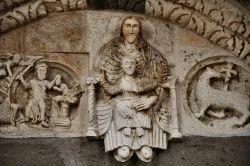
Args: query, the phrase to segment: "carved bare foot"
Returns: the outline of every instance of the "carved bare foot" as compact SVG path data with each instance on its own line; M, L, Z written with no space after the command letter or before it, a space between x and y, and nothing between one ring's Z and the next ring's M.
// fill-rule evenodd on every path
M152 148L147 146L143 146L139 151L136 151L137 156L143 161L145 162L149 162L152 161L153 156L153 152Z
M177 140L182 138L182 134L180 133L178 129L173 129L173 130L170 137L171 140L175 140L176 139Z
M132 152L129 147L125 146L121 146L123 147L118 148L114 154L114 158L115 157L117 161L124 162L125 162L130 159L133 154L133 150Z
M43 121L41 122L41 126L48 128L49 126L47 122Z

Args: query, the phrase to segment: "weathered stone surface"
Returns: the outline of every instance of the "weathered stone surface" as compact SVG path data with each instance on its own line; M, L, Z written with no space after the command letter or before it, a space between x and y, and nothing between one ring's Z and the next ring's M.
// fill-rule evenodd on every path
M17 52L22 51L22 33L23 29L21 28L13 31L10 31L4 34L5 35L0 35L0 50L3 51L8 51L13 50L11 51Z
M134 157L128 162L121 164L116 161L111 154L103 154L104 147L103 142L86 140L85 138L37 138L29 139L0 139L0 159L1 165L8 166L24 166L28 165L37 166L47 165L62 166L97 166L101 165L106 166L125 165L123 166L134 165L144 165L146 164L138 160L138 158ZM248 148L250 144L250 137L212 138L194 137L190 137L184 138L182 142L172 142L167 151L157 151L157 157L150 163L145 165L155 166L156 165L162 166L166 165L177 166L185 166L189 165L196 166L210 165L223 166L248 166L250 162L249 156L250 152Z
M250 92L249 43L249 22L247 12L228 0L223 1L213 0L206 1L198 0L192 1L164 0L147 1L146 12L147 16L141 14L122 12L121 10L141 12L145 1L87 1L95 9L116 9L120 11L98 10L85 10L88 6L85 0L42 0L25 4L6 13L0 14L0 26L2 32L30 23L18 29L0 35L0 105L0 137L85 137L89 126L88 118L101 108L89 103L99 102L106 98L100 87L111 86L105 76L117 76L123 78L127 78L123 73L113 74L122 68L125 73L123 61L119 59L113 60L115 56L128 55L143 59L139 62L147 62L143 71L147 74L138 77L140 70L135 70L130 81L126 85L117 83L115 87L124 86L117 92L126 93L131 91L137 93L142 86L136 84L148 75L158 73L152 79L157 79L161 84L156 88L153 81L148 82L147 86L152 88L153 94L143 91L145 96L142 101L157 96L155 99L161 101L160 88L173 88L163 90L166 94L163 102L156 103L152 102L143 102L155 105L144 107L145 112L155 106L170 105L154 111L161 114L159 110L164 109L178 114L161 115L161 120L172 119L178 119L180 125L174 128L180 130L181 134L188 137L184 139L182 143L169 143L169 151L163 152L158 151L157 156L151 165L159 165L165 163L172 165L247 165L249 162L245 155L249 155L248 149L244 151L244 146L249 143L250 128L249 117ZM110 154L104 155L104 146L100 143L88 141L82 138L68 139L52 139L49 143L45 138L38 140L30 139L32 144L27 147L28 154L31 147L36 145L43 150L40 163L50 165L100 165L99 160L104 165L117 165ZM151 51L138 47L127 47L123 42L123 37L117 44L126 48L112 52L106 51L114 49L118 46L111 42L111 46L107 43L115 38L121 37L121 23L128 15L138 16L142 23L142 36L145 40L144 43ZM92 75L93 70L103 73L103 77L94 76L94 81L101 83L95 86L95 92L90 85L87 93L83 93L79 100L74 97L74 93L70 96L67 89L72 89L75 80L80 82L81 88L86 91L85 78ZM43 120L49 123L48 128L40 117L44 109L36 103L37 96L42 96L39 100L49 97L53 101L52 108L44 115L49 119ZM37 110L38 121L32 121L32 115L26 116L31 118L24 122L18 120L32 101ZM48 65L46 76L42 79L34 68L42 63ZM25 89L25 84L19 81L22 74L24 83L33 80L44 87L31 86L31 92ZM220 138L210 139L190 137L191 135L213 137L219 137L242 136L239 138ZM169 78L161 82L162 64L170 71L162 73ZM6 165L12 165L11 157L3 153L8 157L0 159ZM120 102L122 98L116 96L111 92L108 99ZM135 164L143 165L133 156L131 161L123 165ZM171 132L166 131L168 139L172 136ZM11 146L9 140L1 142ZM38 146L35 141L45 141ZM60 154L46 155L53 151ZM174 77L174 86L169 84ZM28 144L29 139L20 142ZM14 153L14 160L20 156ZM19 157L28 161L27 156ZM242 155L235 159L236 153ZM197 155L197 148L200 153L201 157ZM152 117L152 125L156 124ZM112 130L116 134L121 131ZM89 153L90 148L96 149ZM148 147L156 148L146 143ZM34 154L34 159L40 153ZM55 117L54 112L60 113ZM137 97L144 97L138 93ZM245 142L238 142L241 138ZM140 54L138 57L133 51ZM77 104L72 107L68 104ZM103 58L103 62L97 60ZM151 128L145 130L151 132ZM95 62L99 68L94 66ZM52 161L52 157L57 159Z
M92 70L93 62L96 58L98 52L102 46L113 38L119 37L120 33L120 26L122 21L128 14L119 12L101 11L76 11L78 12L60 13L54 14L24 27L17 31L13 30L8 33L1 35L1 41L10 41L7 43L5 42L1 45L2 51L17 52L21 51L26 55L32 56L34 55L45 56L48 61L55 61L64 64L76 73L78 73L82 86L85 84L84 79L88 74L88 70ZM145 40L161 53L166 59L169 65L170 74L178 76L179 80L177 88L178 96L178 105L179 115L181 119L181 127L184 135L211 135L215 136L237 135L249 135L249 125L242 128L231 130L219 130L215 127L207 126L202 123L193 116L191 112L185 109L183 104L186 100L185 98L186 94L184 85L189 72L192 71L194 66L199 66L200 63L214 57L215 61L217 56L221 56L235 57L232 52L228 51L217 46L202 38L194 33L179 27L173 24L166 24L162 21L140 15L136 15L142 19L142 33ZM83 108L81 112L83 120L76 122L82 125L81 131L77 129L84 136L87 126L87 110ZM245 87L243 83L246 75L239 80L235 85L241 85ZM9 133L9 137L21 136L20 133L14 135ZM51 133L44 133L41 135L48 136L54 135ZM84 94L82 100L86 103L86 94ZM8 130L4 129L2 135L4 136ZM241 88L237 88L242 92L247 89ZM30 132L27 136L33 136ZM16 131L14 128L9 131ZM38 132L39 137L42 132ZM67 20L70 24L66 24ZM65 134L58 134L62 136Z
M86 29L83 25L85 21L86 16L79 13L66 13L64 14L55 14L51 15L46 18L32 24L26 27L24 31L24 50L26 51L59 52L84 52L85 43L86 39L85 37Z

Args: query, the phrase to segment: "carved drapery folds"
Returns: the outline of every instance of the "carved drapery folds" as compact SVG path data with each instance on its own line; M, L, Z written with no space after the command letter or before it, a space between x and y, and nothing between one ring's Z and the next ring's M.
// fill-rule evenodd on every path
M220 3L216 1L186 0L181 1L181 0L172 1L168 0L146 0L146 14L154 17L161 18L168 21L178 24L181 26L189 29L209 40L213 43L232 51L242 59L243 59L248 55L250 51L249 36L250 32L249 19L246 15L242 15L238 10L234 10L226 9L222 10L224 7L225 3Z
M170 139L180 139L182 136L179 131L179 126L176 101L176 89L177 77L168 75L168 67L167 60L154 48L139 35L142 25L137 17L131 16L124 19L121 28L121 37L113 39L101 48L95 62L94 68L91 74L92 76L87 78L88 92L88 114L89 123L87 136L92 137L99 137L104 136L105 152L112 151L117 161L124 162L130 159L134 153L144 162L149 162L153 159L154 148L167 149L167 141Z

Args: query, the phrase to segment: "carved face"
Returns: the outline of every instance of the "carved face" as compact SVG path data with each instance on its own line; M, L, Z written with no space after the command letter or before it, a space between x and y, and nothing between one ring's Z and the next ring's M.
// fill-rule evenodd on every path
M62 76L58 75L56 80L55 83L58 87L61 83L61 77Z
M140 32L140 23L134 18L127 18L129 19L125 20L122 26L122 32L125 39L128 43L133 44L137 42L138 40L138 39Z
M124 58L122 62L122 68L125 73L125 74L130 76L134 75L136 68L136 61L132 58Z
M46 67L38 67L37 70L37 76L39 80L43 80L46 79L47 69Z

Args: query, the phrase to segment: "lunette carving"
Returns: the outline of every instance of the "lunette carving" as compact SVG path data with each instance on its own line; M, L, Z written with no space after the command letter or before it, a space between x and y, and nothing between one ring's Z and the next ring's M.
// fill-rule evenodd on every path
M216 89L212 87L209 83L211 78L219 78L223 77L223 75L215 70L208 67L201 75L197 83L195 93L197 98L197 102L199 106L200 112L194 115L198 118L201 118L205 113L209 107L215 108L226 109L231 109L235 110L239 112L243 115L240 119L235 125L234 123L234 127L239 127L243 126L246 122L250 115L249 109L250 107L250 98L245 94L240 93L238 92L223 90ZM222 118L225 116L223 115L217 116L211 112L210 111L210 115L211 115L218 118ZM223 109L221 113L223 114Z
M61 72L64 75L58 74L52 74L56 76L51 76L51 71L49 75L47 70L51 70L48 65L48 62L40 61L44 58L40 56L20 56L19 54L3 53L2 55L6 57L7 54L9 57L1 63L1 69L0 71L1 75L0 80L1 84L0 88L1 104L0 125L11 123L14 127L18 123L22 123L28 126L34 126L48 128L60 127L67 128L71 127L70 113L74 105L78 104L80 96L83 92L78 81L74 79L68 80L69 74ZM15 70L10 70L15 66ZM63 80L67 82L62 83ZM55 69L52 70L53 73Z
M18 54L6 53L1 53L1 58L5 59L1 62L0 76L1 82L0 88L1 94L1 104L0 124L10 123L13 125L11 126L16 126L16 121L23 120L21 119L17 119L18 117L17 113L22 107L21 105L13 102L10 95L11 93L11 87L16 78L18 71L13 71L13 67L20 65L22 66L26 66L32 64L36 61L40 59L40 57L24 59ZM22 116L22 112L21 115L19 116Z
M212 58L207 60L201 63L200 65L193 75L193 79L188 83L187 92L187 99L190 110L193 112L195 117L205 124L215 128L219 128L221 127L232 130L236 130L240 127L243 128L247 125L250 114L250 99L249 94L247 90L249 87L248 81L249 79L250 71L248 66L239 60L234 59L231 57L222 56L217 58L215 63ZM242 86L237 86L238 83Z

